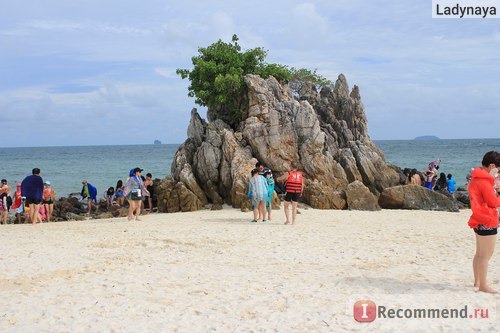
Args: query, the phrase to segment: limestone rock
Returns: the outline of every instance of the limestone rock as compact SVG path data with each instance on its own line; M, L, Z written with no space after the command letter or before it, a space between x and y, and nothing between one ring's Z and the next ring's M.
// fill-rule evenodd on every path
M362 182L357 180L349 184L346 191L347 203L350 210L360 210L373 211L380 210L380 207L377 202L377 198Z
M414 185L400 185L384 189L379 198L378 203L382 208L391 209L410 209L431 210L442 211L459 212L459 207L457 202L442 194L435 191L432 191L422 186Z
M272 77L265 79L255 75L246 76L248 108L242 109L243 119L236 125L224 115L218 118L216 110L207 110L209 123L202 119L194 108L191 112L191 120L188 127L188 138L179 148L172 163L171 175L157 187L159 210L169 212L201 209L209 204L216 205L228 204L243 210L250 209L250 203L246 195L251 171L258 160L271 169L276 177L289 170L292 162L297 161L304 174L305 186L301 201L315 208L328 209L366 209L377 209L376 199L385 188L399 184L399 173L386 163L382 152L373 144L368 135L366 118L358 86L350 91L345 77L341 73L333 88L326 88L318 92L313 84L304 84L294 87L282 84ZM353 183L350 192L362 193L366 201L361 205L361 201L346 197L348 186Z

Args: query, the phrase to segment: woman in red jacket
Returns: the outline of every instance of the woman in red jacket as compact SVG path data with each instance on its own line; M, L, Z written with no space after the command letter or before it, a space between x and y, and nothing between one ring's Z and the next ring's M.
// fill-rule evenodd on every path
M494 179L490 172L494 169L500 167L500 153L494 151L490 151L485 154L482 161L482 166L477 168L472 171L470 184L468 188L471 205L472 214L468 223L476 234L476 252L473 259L474 285L479 291L491 293L498 293L488 286L486 282L489 261L494 251L499 220L498 212L496 207L500 207L500 197L497 197L494 187Z

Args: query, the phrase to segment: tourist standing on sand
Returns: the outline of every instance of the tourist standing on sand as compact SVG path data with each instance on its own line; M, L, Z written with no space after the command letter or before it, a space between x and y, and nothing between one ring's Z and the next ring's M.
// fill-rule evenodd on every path
M40 169L35 167L32 171L32 175L28 176L22 181L21 186L21 190L22 196L26 198L25 201L29 208L29 215L28 215L30 223L36 224L39 219L39 215L40 205L43 199L43 195L44 185L42 177L40 175Z
M21 192L21 183L17 183L16 187L16 191L14 194L14 196L12 208L14 209L18 224L21 224L22 220L21 221L22 216L24 213L24 205L23 198Z
M147 173L146 175L146 179L144 180L144 184L146 188L149 193L150 194L144 197L144 202L148 204L148 208L146 210L150 212L153 212L152 198L154 194L154 190L153 183L152 175L151 173Z
M142 200L144 196L149 196L150 194L147 190L141 177L141 172L144 170L138 167L137 167L133 170L133 174L128 180L124 187L124 193L125 197L127 197L129 204L128 220L132 220L134 217L134 211L135 213L135 220L140 221L139 217L141 208Z
M486 281L489 261L494 251L499 219L497 207L500 207L500 197L497 196L494 190L494 178L490 174L491 170L500 167L500 154L495 151L489 151L484 156L482 160L482 166L477 168L472 171L470 184L468 188L470 199L472 214L469 220L468 225L474 230L476 239L476 251L473 260L474 286L478 288L481 292L498 293L487 285Z
M266 222L266 202L268 198L268 186L267 181L264 176L259 174L259 170L256 168L251 171L251 177L249 183L249 189L247 195L252 201L252 206L254 218L251 222L257 222L258 218L262 218L262 222Z
M52 217L54 205L56 198L56 194L52 186L51 185L50 181L45 181L44 183L43 198L43 203L45 208L46 218L46 222L50 222Z
M2 179L0 185L0 216L1 224L7 224L7 220L9 208L9 201L10 187L7 183L7 179Z
M285 215L286 219L285 224L295 224L296 222L297 209L298 201L304 190L304 186L303 175L301 171L298 171L298 165L296 162L292 162L290 171L285 173L281 176L276 179L280 181L285 180L285 190L284 205ZM292 218L290 223L289 209L291 203L292 209Z

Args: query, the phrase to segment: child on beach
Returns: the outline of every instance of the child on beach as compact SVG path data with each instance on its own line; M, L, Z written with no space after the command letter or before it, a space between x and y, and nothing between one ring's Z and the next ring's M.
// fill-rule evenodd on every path
M266 201L266 205L267 217L268 220L271 220L272 202L272 200L274 192L275 183L272 172L269 170L264 173L264 177L265 177L267 181L268 191L268 197Z
M16 187L17 187L16 191L14 194L14 196L12 208L14 209L16 217L17 217L17 223L19 224L23 223L21 219L24 214L24 198L22 197L21 190L21 183L17 183Z
M52 217L54 206L54 205L56 198L56 194L54 190L51 186L51 185L50 181L45 181L44 183L43 198L43 205L45 209L47 222L50 222Z
M259 175L258 169L253 169L251 172L251 177L249 183L248 198L252 199L252 204L254 219L250 222L257 222L258 218L262 218L262 222L266 222L265 218L266 216L266 202L268 199L268 185L266 179L261 175Z

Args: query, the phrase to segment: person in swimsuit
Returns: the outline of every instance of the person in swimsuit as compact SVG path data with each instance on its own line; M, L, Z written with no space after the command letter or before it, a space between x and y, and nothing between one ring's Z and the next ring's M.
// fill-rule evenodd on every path
M147 211L152 212L153 210L152 199L154 192L153 182L152 175L151 173L147 173L144 182L144 184L146 188L149 193L149 195L144 197L144 201L145 205L147 202Z
M54 190L51 186L51 185L50 181L45 181L44 183L43 198L43 203L45 208L46 220L48 222L50 222L52 217L54 205L56 199L56 195Z

